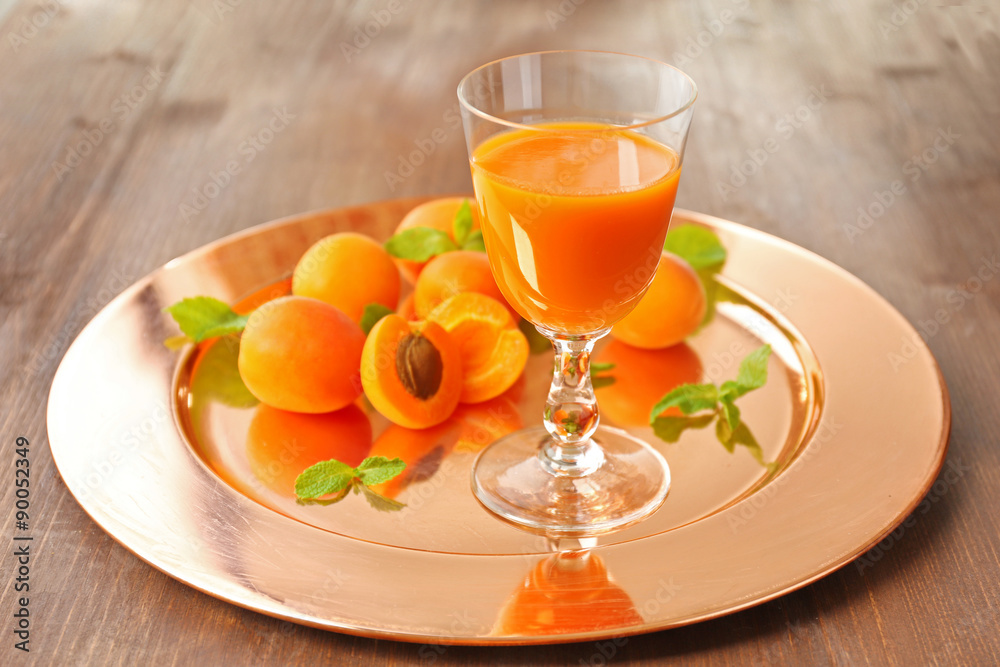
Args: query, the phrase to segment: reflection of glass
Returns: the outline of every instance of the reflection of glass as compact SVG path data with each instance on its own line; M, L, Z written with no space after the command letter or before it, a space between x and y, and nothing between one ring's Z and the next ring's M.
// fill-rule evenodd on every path
M540 561L510 598L502 610L497 625L497 635L543 635L579 633L640 625L643 620L630 597L610 577L601 558L588 551L558 552Z
M595 342L636 305L648 286L659 259L672 210L696 90L690 78L670 66L644 58L599 52L551 52L517 56L485 65L462 79L459 92L483 234L494 276L508 301L555 344L555 370L544 414L544 426L521 431L499 441L481 453L473 473L473 487L479 501L502 518L521 526L551 534L590 535L617 529L646 517L662 503L670 483L664 458L646 444L619 430L598 427L598 408L590 380L589 361Z

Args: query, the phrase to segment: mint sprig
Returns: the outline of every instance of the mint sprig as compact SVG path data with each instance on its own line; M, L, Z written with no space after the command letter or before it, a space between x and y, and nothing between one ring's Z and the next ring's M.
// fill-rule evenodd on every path
M198 296L184 299L164 309L175 320L186 337L192 342L199 343L207 339L240 332L245 328L249 316L236 314L229 305L215 298L204 296ZM175 337L167 340L175 344L179 341Z
M764 345L747 355L741 362L736 380L726 381L720 387L713 384L688 384L677 387L662 398L652 409L649 420L656 436L669 443L676 443L686 429L703 429L715 421L717 438L731 454L737 445L745 447L754 458L772 473L777 467L777 462L765 462L762 449L747 425L741 420L741 412L734 402L740 397L765 385L767 381L767 366L771 351L770 345ZM661 416L663 412L672 407L678 408L684 416ZM694 414L706 411L712 411L706 414Z
M378 456L367 458L354 468L334 459L317 463L304 470L295 480L295 490L299 503L329 505L343 500L351 491L362 494L371 506L378 511L397 511L406 506L402 503L385 497L370 489L369 486L386 482L400 474L406 467L405 461L398 458L393 459ZM330 498L323 497L335 494Z
M420 262L425 262L438 255L457 250L469 250L486 252L482 232L478 230L473 231L474 222L469 201L465 199L453 218L451 233L430 227L414 227L403 231L390 238L384 245L387 252L397 258Z

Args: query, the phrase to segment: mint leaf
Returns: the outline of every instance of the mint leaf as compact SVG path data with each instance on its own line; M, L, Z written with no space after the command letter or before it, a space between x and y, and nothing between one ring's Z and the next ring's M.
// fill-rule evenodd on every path
M530 354L551 353L553 348L550 340L540 333L535 326L525 319L521 319L518 323L518 328L525 336L529 345Z
M462 243L461 248L464 250L486 252L486 250L482 232L479 229L470 234L466 240Z
M399 458L390 459L380 456L366 458L354 471L356 475L364 485L371 485L383 483L395 477L403 471L406 467L405 462Z
M675 417L669 416L656 418L652 424L655 435L660 438L669 443L676 443L684 431L690 429L700 429L709 425L715 417L714 413L696 417L682 416L684 417Z
M685 224L669 229L665 240L664 249L684 259L696 270L712 267L720 267L726 260L727 252L717 235L709 229L694 224Z
M741 363L736 380L740 390L738 395L740 396L752 390L763 386L767 380L767 370L768 360L771 353L771 346L767 344L757 349L746 356Z
M731 398L727 397L721 400L721 408L720 412L723 419L729 427L731 429L735 429L740 420L740 412L736 405L733 403Z
M612 363L599 362L595 363L590 363L590 370L592 375L597 374L614 369L616 364Z
M229 305L215 298L204 296L183 299L163 310L171 315L185 335L196 343L211 338L242 331L246 325L248 316L236 314Z
M359 323L363 333L367 336L378 321L387 315L394 313L395 311L379 303L370 303L365 306Z
M457 211L452 224L452 235L456 244L460 247L463 247L472 230L473 224L473 220L470 206L468 200L464 200L462 204Z
M446 232L428 227L413 227L393 236L383 245L389 254L398 258L421 262L426 261L437 255L459 249Z
M746 424L741 422L734 430L730 438L730 442L733 446L738 445L745 447L747 450L759 464L767 468L770 473L774 473L779 467L779 462L767 462L764 457L762 448L761 447Z
M385 512L398 511L404 508L405 504L399 502L393 499L388 498L374 491L363 485L359 485L361 491L370 506L379 511Z
M325 499L297 499L297 504L302 505L315 505L328 506L339 502L346 498L350 491L353 485L346 487L341 491L337 493L334 497Z
M674 389L665 396L655 405L650 414L650 424L653 424L659 415L671 407L678 407L685 414L691 414L700 410L709 409L715 409L718 402L719 394L718 388L712 384L685 384Z
M350 486L355 475L355 471L352 467L337 460L329 460L314 464L302 472L295 481L295 490L298 497L305 500L318 498L325 495L342 491Z

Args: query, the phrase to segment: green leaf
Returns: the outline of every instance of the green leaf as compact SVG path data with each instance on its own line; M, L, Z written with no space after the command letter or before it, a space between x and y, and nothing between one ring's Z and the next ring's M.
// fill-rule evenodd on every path
M456 244L460 247L464 247L465 242L468 238L473 226L473 220L470 206L468 200L464 200L462 204L457 211L452 224L452 235Z
M188 344L193 343L191 339L185 335L179 335L175 336L169 337L164 341L164 346L173 351L180 350Z
M405 504L390 498L383 496L363 485L359 485L360 490L371 507L378 511L385 512L399 511L405 507Z
M314 464L302 472L297 478L295 484L296 495L301 499L307 500L342 491L350 486L355 475L355 470L350 466L334 459Z
M771 347L769 344L756 349L745 357L741 363L736 380L739 390L738 397L762 386L767 382L767 370L768 360L771 353Z
M346 498L353 486L348 486L331 498L323 499L297 499L297 504L302 505L315 505L328 506L339 502Z
M707 228L690 224L686 224L670 228L667 234L664 249L683 258L696 270L712 267L720 267L725 262L727 255L725 248L716 234Z
M671 407L679 407L684 414L691 414L700 410L709 409L715 409L718 402L719 392L718 388L712 384L685 384L676 388L663 397L654 407L650 414L650 421L651 425L663 412Z
M766 468L772 473L776 471L779 466L779 462L767 462L764 458L763 451L761 447L746 424L741 422L733 431L730 440L733 446L738 445L745 447L748 451L758 463Z
M393 236L385 243L384 247L390 255L398 258L422 262L426 261L437 255L459 249L446 232L428 227L413 227Z
M716 423L716 436L720 443L722 443L729 453L733 453L735 445L732 440L733 430L725 419L719 418Z
M365 306L359 324L365 335L367 336L378 321L387 315L394 313L395 311L379 303L370 303Z
M366 458L355 470L356 475L364 485L371 485L383 483L395 477L403 471L406 467L405 462L399 458L390 459L380 456Z
M598 374L607 371L611 370L615 368L616 364L610 363L599 362L597 363L590 363L590 370L592 375Z
M169 313L177 323L183 333L196 343L211 338L242 331L246 325L248 316L236 314L226 303L211 297L200 296L184 299L164 309L164 311Z
M656 418L653 423L653 429L656 436L669 443L674 443L678 441L682 433L689 429L700 429L709 425L715 417L715 413L694 417L687 417L689 416L677 417L669 416Z
M541 334L535 327L535 326L525 319L521 319L518 323L518 328L525 336L529 345L529 350L531 354L551 353L553 348L550 340Z
M461 247L464 250L486 252L486 250L482 232L479 229L470 234L468 238L464 242Z
M727 397L721 400L721 408L720 413L722 418L727 424L730 429L734 429L740 423L740 412L738 407L734 404L730 398Z

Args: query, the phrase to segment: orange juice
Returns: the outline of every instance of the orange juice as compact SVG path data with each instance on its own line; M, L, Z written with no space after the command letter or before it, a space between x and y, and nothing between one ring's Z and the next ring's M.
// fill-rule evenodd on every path
M629 312L644 293L657 266L674 203L680 170L680 158L674 151L638 133L596 123L560 122L501 133L486 140L473 151L471 162L475 190L481 214L481 224L494 277L508 302L529 321L562 333L581 334L605 330Z

